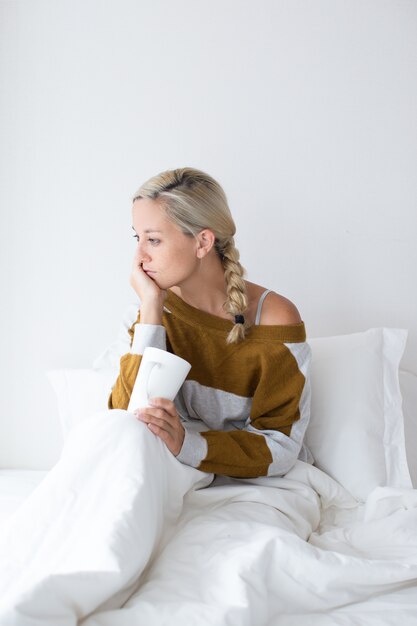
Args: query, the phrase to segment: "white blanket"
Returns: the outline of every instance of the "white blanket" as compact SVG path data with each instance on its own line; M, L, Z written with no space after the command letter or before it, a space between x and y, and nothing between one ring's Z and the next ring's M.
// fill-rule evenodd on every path
M154 626L168 623L172 626L241 626L326 624L417 624L417 491L377 488L362 508L344 489L317 468L299 461L285 477L242 480L217 478L180 464L157 437L125 410L99 412L72 430L58 463L0 529L0 626L105 626Z

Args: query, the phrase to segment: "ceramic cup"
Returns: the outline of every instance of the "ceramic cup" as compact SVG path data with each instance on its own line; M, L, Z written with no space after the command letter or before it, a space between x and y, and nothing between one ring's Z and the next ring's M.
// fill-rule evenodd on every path
M147 347L144 351L127 410L132 412L138 408L142 408L149 405L149 399L153 397L159 397L168 399L173 401L191 368L191 364L187 361L167 351L151 347Z

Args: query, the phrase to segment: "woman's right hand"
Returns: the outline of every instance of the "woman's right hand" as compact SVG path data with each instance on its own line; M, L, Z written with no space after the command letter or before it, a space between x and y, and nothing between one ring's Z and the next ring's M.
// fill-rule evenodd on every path
M162 320L162 314L164 301L166 297L166 290L161 289L153 279L149 277L143 269L140 257L140 250L137 246L132 265L132 270L130 278L130 284L138 295L141 303L140 309L141 313L141 323L161 324Z

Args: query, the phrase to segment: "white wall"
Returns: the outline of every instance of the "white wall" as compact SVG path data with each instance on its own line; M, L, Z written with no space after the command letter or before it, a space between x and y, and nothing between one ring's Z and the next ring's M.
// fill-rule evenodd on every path
M91 367L93 360L116 335L122 314L133 295L128 278L135 244L131 234L131 197L142 182L167 168L193 166L207 171L223 184L238 226L237 242L250 279L275 289L297 303L310 336L346 333L381 325L410 328L409 341L403 365L417 372L417 292L415 288L417 209L417 3L412 0L151 0L139 2L132 0L7 0L0 3L1 155L1 335L0 466L48 469L58 458L62 443L53 393L44 374L47 369Z

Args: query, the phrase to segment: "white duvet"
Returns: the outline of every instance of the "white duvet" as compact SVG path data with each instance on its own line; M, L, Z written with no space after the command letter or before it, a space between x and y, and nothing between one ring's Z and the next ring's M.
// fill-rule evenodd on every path
M299 461L285 477L242 480L216 478L179 463L158 438L126 411L115 410L96 413L71 431L58 463L0 528L0 626L105 626L179 626L346 625L417 624L417 491L377 488L362 507L337 483L315 467Z

